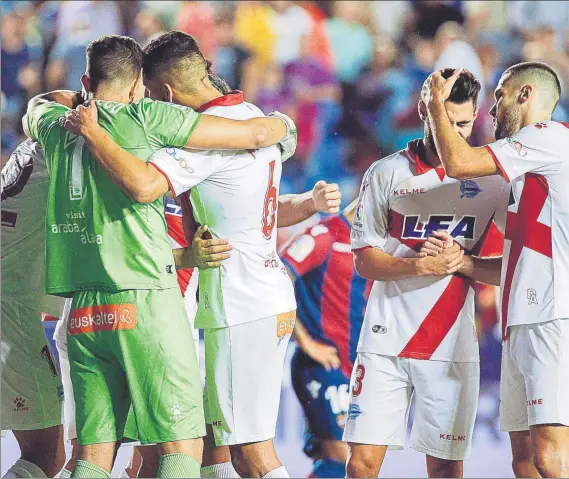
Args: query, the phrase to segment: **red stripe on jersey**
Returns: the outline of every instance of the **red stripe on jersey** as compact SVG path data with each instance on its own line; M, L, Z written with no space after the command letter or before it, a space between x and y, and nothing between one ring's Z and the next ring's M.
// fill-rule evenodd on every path
M166 221L168 229L168 235L177 243L182 247L187 247L187 243L182 224L182 217L177 215L165 214ZM182 270L177 270L177 278L182 294L184 296L193 273L194 268L189 268Z
M508 183L510 183L510 179L492 149L489 145L485 145L485 149L489 152L501 174Z
M423 239L403 238L402 237L404 225L404 216L394 210L390 210L389 214L390 216L389 233L392 237L397 239L403 244L414 250L418 251L421 245L424 241ZM423 229L424 225L422 223L418 223L416 228Z
M351 254L343 254L332 257L327 264L322 287L321 316L321 322L323 331L337 346L342 364L350 364L349 340L350 330L350 295L351 285L354 273L353 258ZM341 271L350 273L338 277L328 272L331 271ZM332 260L335 264L331 265Z
M507 267L505 275L501 308L502 312L502 328L503 338L505 338L507 323L508 306L515 270L524 247L531 249L547 257L552 258L552 248L551 227L537 221L549 194L549 186L544 176L528 173L525 176L524 186L521 194L517 213L508 212L506 224L505 238L511 241Z
M459 314L464 305L469 290L471 286L471 280L457 276L453 276L446 288L421 324L418 330L412 337L398 356L401 357L419 359L429 359L439 346L446 336L456 321Z
M177 197L177 195L170 180L170 177L159 167L154 163L151 161L149 161L148 164L152 165L166 180L168 184L169 190L171 191L173 198Z
M569 128L569 123L563 121L559 122L566 127Z

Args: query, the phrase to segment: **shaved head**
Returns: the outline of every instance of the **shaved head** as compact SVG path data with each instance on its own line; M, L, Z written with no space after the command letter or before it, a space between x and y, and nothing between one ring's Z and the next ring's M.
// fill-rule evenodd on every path
M561 84L558 76L554 69L545 63L537 62L527 62L514 65L506 70L502 77L502 85L518 89L526 85L531 85L535 90L536 99L540 104L543 109L553 111L557 105L561 96Z

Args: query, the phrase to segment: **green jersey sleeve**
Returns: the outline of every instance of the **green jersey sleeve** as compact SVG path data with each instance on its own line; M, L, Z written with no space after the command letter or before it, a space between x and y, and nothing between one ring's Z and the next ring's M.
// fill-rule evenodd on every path
M140 102L140 112L143 118L146 132L150 140L153 140L162 147L169 146L183 148L187 142L201 118L201 114L190 108L175 104L145 99Z
M59 121L70 109L60 104L53 102L49 102L40 105L27 113L28 130L32 138L40 144L45 149L54 131L57 130L58 138L61 131L59 125Z

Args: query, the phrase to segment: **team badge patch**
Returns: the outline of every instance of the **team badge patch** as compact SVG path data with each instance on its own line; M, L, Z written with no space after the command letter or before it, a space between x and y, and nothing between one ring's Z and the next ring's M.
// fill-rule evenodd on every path
M280 338L293 333L295 322L296 317L296 313L294 310L293 312L281 314L277 316L277 337Z
M472 180L464 180L466 181L461 181L460 186L460 191L461 195L460 198L473 198L483 191L476 182Z

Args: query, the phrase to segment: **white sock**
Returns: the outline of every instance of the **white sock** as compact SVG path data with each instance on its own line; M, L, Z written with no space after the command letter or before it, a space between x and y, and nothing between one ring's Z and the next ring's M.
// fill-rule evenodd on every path
M65 468L63 468L57 476L59 478L65 478L63 479L71 478L72 471L69 470Z
M287 471L286 467L281 465L281 466L271 471L262 477L265 478L290 478L290 476Z
M204 478L240 478L240 477L234 468L231 462L226 462L224 463L211 465L209 466L205 466L201 468L201 477Z
M22 459L18 459L15 464L11 467L3 477L7 479L10 478L47 478L43 470L36 465L28 461Z

